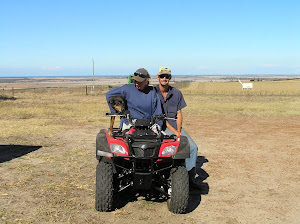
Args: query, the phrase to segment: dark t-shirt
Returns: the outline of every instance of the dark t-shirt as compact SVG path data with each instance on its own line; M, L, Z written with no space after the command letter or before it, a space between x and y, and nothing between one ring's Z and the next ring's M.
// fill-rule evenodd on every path
M177 112L187 106L187 105L182 94L180 90L174 87L170 86L169 87L168 93L165 101L158 84L155 88L161 102L162 108L162 110L165 115L165 116L172 117L176 117L177 119ZM177 129L177 125L176 120L167 119L171 126L172 126L176 129ZM166 126L164 123L163 128L164 131L166 127Z

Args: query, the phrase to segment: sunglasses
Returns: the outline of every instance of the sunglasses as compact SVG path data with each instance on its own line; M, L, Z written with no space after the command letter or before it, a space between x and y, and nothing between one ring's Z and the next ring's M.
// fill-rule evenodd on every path
M145 76L144 74L139 72L135 72L134 75L134 76L138 76L142 78L146 78L146 74Z
M164 79L162 78L170 79L171 77L171 75L169 74L162 74L158 76L160 77L158 78Z

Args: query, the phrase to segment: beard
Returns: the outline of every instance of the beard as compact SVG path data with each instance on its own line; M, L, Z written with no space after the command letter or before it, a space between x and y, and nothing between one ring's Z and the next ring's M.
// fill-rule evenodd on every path
M169 84L169 82L160 82L160 85L164 87L168 86Z

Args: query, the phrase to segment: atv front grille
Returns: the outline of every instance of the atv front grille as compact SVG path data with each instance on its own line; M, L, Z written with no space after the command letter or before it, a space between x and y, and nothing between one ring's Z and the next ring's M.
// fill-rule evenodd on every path
M155 156L156 148L157 144L156 140L135 139L132 143L132 147L135 157L151 157Z
M153 149L144 149L137 147L133 147L133 150L136 157L153 157L155 152L155 150Z

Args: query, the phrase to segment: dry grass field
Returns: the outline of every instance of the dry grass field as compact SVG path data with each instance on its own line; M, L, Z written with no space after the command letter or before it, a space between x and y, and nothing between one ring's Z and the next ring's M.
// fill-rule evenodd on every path
M188 213L181 215L176 215L169 212L165 201L161 202L148 201L136 195L122 195L120 205L115 211L108 213L98 213L94 208L95 178L95 169L97 162L95 155L95 138L99 130L108 127L109 119L103 115L108 109L105 99L106 86L97 86L94 92L86 95L85 87L61 88L41 88L22 90L15 90L13 99L10 90L0 90L0 223L299 223L300 197L299 153L300 149L300 112L299 81L281 81L276 82L254 82L254 90L242 91L239 82L221 83L199 82L176 84L184 94L188 107L183 110L185 127L199 146L199 155L198 171L203 180L203 191L191 189Z
M269 81L254 82L246 81L245 83L253 83L253 89L249 89L243 90L242 85L238 82L194 82L180 83L176 83L175 87L176 86L183 90L184 93L197 94L201 94L234 95L255 95L272 96L285 95L283 96L292 95L296 95L300 96L300 82L299 78L294 80Z

